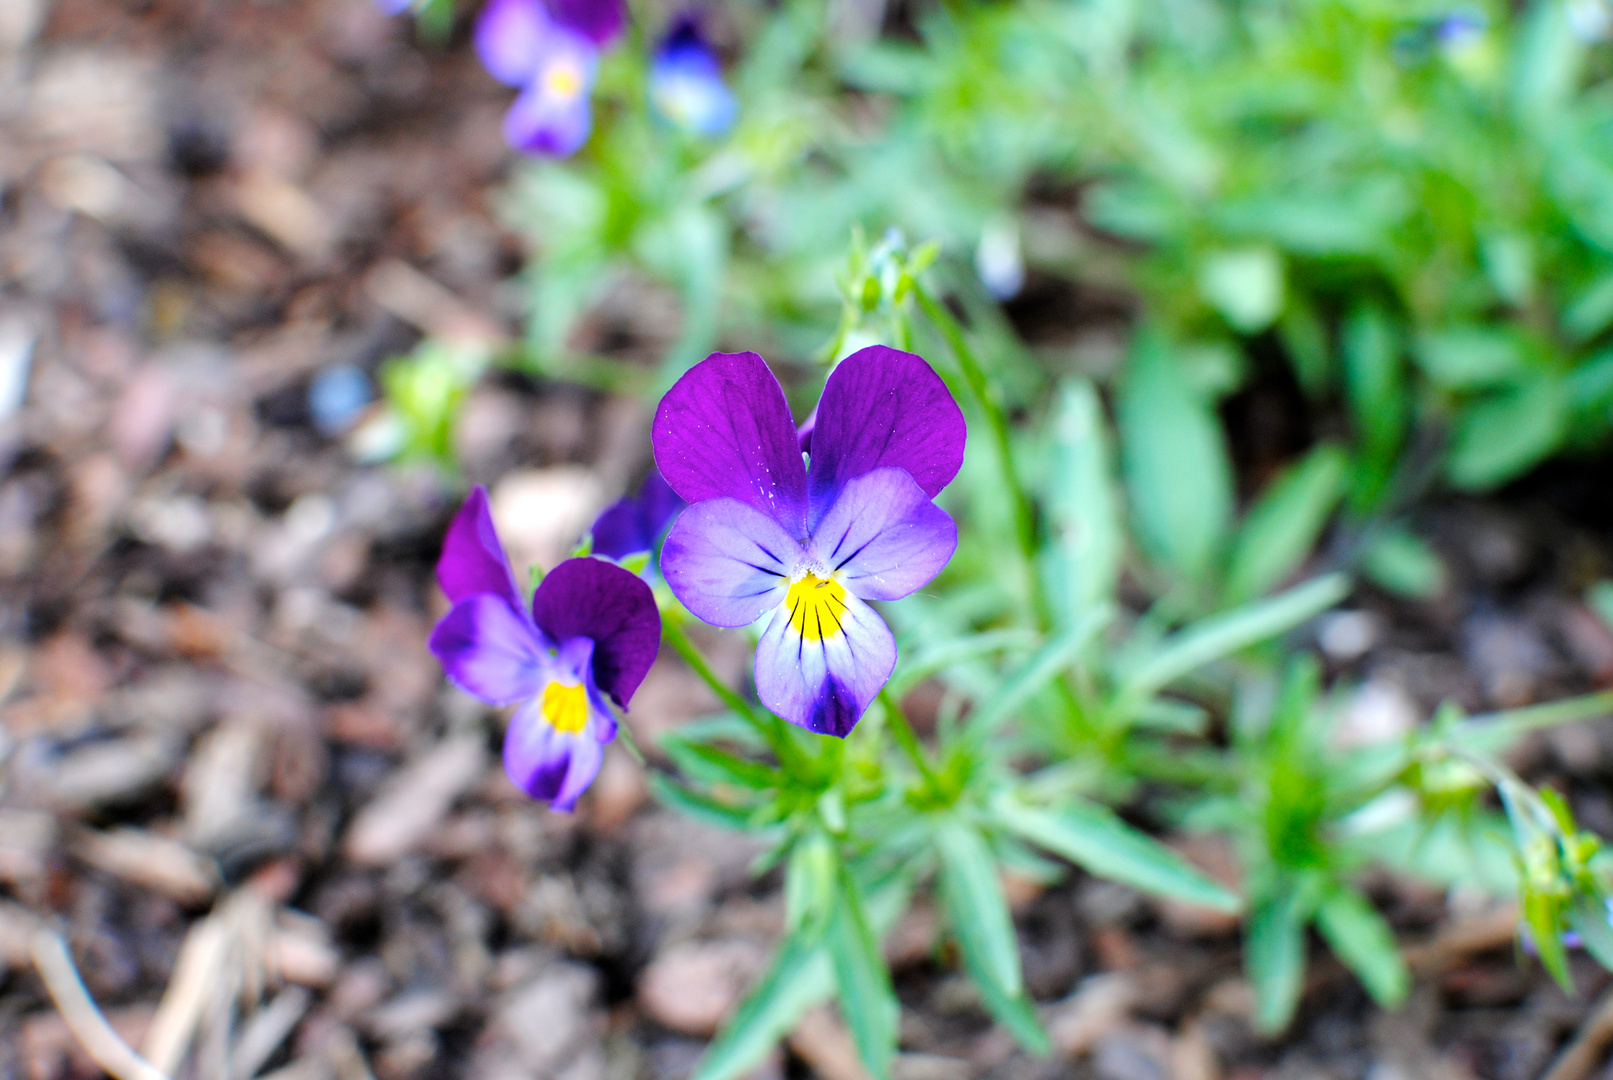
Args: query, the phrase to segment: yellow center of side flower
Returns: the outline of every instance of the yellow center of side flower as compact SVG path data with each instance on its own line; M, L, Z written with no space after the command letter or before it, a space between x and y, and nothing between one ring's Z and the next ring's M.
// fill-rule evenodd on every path
M545 88L551 95L566 100L577 98L583 87L583 72L575 62L568 60L559 60L548 66L543 75Z
M557 730L567 733L581 732L586 724L587 710L585 689L580 685L567 685L551 681L544 690L541 707L544 718Z
M823 579L810 572L790 585L784 604L790 614L791 625L806 641L837 637L842 631L842 624L846 610L844 586L832 578Z

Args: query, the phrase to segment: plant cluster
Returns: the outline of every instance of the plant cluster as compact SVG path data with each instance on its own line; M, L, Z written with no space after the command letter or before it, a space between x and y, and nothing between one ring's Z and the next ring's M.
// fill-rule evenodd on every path
M654 789L671 807L769 841L756 871L784 868L787 931L769 969L700 1066L700 1080L738 1077L810 1006L835 996L870 1073L888 1077L899 1010L879 942L918 891L935 893L953 954L991 1014L1032 1051L1048 1043L1025 989L1002 874L1053 880L1073 865L1140 890L1243 915L1245 964L1265 1030L1281 1030L1299 1002L1312 928L1381 1004L1400 1001L1411 978L1392 931L1358 883L1369 866L1516 895L1530 948L1566 984L1569 947L1613 962L1613 865L1560 799L1513 776L1501 757L1527 731L1613 712L1609 693L1476 718L1448 706L1410 735L1342 746L1336 730L1349 687L1325 687L1306 626L1348 595L1353 571L1409 593L1438 587L1439 563L1395 518L1435 478L1469 488L1498 484L1554 452L1599 441L1613 418L1613 363L1601 350L1613 318L1613 156L1600 41L1612 20L1599 2L1541 0L1518 9L1342 0L1031 1L921 6L897 32L838 24L822 3L788 0L776 9L725 9L735 108L708 109L723 74L692 20L640 12L578 87L592 111L578 146L511 141L553 155L517 175L508 212L535 237L530 335L502 358L540 373L653 391L658 470L526 598L515 585L478 494L451 530L439 574L454 607L432 639L450 677L485 701L514 704L505 757L518 786L564 810L586 786L631 694L661 639L711 685L725 711L666 737ZM1036 355L1013 335L999 305L1030 273L1125 286L1141 298L1142 315L1111 386ZM1240 510L1217 402L1246 379L1253 354L1281 356L1330 437L1318 441ZM567 349L575 319L623 275L645 275L677 291L683 320L656 373ZM413 454L443 456L459 398L477 370L434 343L388 370L388 392ZM723 684L684 628L695 619L750 635L757 652L752 686ZM1239 881L1214 882L1148 834L1150 827L1223 834L1238 851ZM796 409L757 353L707 354L720 339L823 362L820 403ZM926 681L943 692L931 738L916 731L902 705ZM708 105L655 88L674 52ZM486 29L504 0L482 22L483 59L510 41ZM669 27L659 48L645 46L640 25Z

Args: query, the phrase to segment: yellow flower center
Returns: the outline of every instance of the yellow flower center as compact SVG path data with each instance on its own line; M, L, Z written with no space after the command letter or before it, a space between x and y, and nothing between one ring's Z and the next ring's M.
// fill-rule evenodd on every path
M583 87L583 74L580 68L574 61L561 60L552 64L545 70L543 78L546 90L552 95L567 100L574 98L580 93Z
M552 681L545 688L541 705L544 718L557 730L568 733L580 732L586 724L587 714L586 694L582 685L567 685Z
M787 593L785 604L790 613L791 624L805 640L817 640L834 637L842 633L842 622L847 609L844 586L832 578L822 579L809 572L791 585Z

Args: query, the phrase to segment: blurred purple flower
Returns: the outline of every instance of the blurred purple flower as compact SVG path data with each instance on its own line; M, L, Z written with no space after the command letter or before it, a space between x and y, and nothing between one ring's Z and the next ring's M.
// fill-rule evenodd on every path
M492 521L485 489L476 487L450 526L437 568L439 583L454 606L435 628L428 643L452 681L476 697L495 705L517 704L506 733L503 756L510 779L533 798L549 801L555 810L569 811L600 769L604 745L615 737L617 723L605 695L624 709L656 657L661 623L649 585L626 570L600 559L574 558L561 563L541 581L527 611Z
M737 114L737 100L723 80L716 55L701 33L698 19L690 13L676 19L656 50L651 64L649 90L650 102L662 116L681 129L706 137L720 136L732 126Z
M642 484L638 496L624 496L601 513L592 527L593 553L618 560L637 554L654 550L670 522L686 505L671 488L658 471L652 467Z
M386 15L398 15L410 10L413 6L415 0L374 0L375 4Z
M619 36L625 24L625 8L621 0L491 0L479 16L474 35L476 52L489 72L503 83L523 89L504 119L504 134L510 145L524 152L554 156L569 156L583 145L591 127L590 95L601 50Z
M875 345L847 357L828 378L810 435L810 468L802 465L801 442L780 385L756 353L714 354L685 374L660 402L652 430L657 465L674 491L691 504L675 521L662 548L661 570L674 594L696 616L715 626L743 627L772 614L755 653L755 679L759 698L772 712L811 731L846 736L890 676L897 656L892 632L866 601L899 599L924 586L944 567L957 546L956 524L931 499L957 475L967 435L963 416L942 381L920 356Z

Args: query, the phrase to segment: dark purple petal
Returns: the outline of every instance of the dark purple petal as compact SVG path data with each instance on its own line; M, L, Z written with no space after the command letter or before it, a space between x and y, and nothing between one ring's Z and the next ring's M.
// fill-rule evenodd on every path
M497 595L480 592L457 603L433 630L428 642L430 650L437 656L449 678L472 695L490 703L503 705L527 698L537 691L547 679L552 663L539 633L516 608Z
M726 627L747 626L782 602L791 576L805 559L800 545L771 518L736 499L712 499L693 504L678 517L667 537L661 553L661 572L675 596L697 617L709 624Z
M539 70L553 26L542 0L491 0L482 9L474 30L474 47L483 65L494 78L511 86L525 87Z
M477 485L471 492L447 530L437 568L439 584L450 601L456 603L472 595L487 593L501 597L519 610L522 600L507 556L499 540L490 514L487 490Z
M651 61L649 86L651 102L662 116L680 128L707 137L722 135L731 127L737 114L737 101L723 80L718 59L701 32L697 20L690 15L676 20L657 49Z
M856 477L884 466L904 468L931 498L952 480L962 463L967 429L961 412L944 383L920 356L882 346L869 346L847 357L832 371L819 404L812 442L809 484L814 523L823 516L843 485Z
M593 554L619 560L633 554L649 551L653 546L653 538L648 534L639 502L631 497L623 497L608 507L598 516L591 529Z
M595 684L624 708L653 663L659 647L661 625L652 590L643 580L620 566L595 558L572 558L561 563L545 577L533 596L532 612L536 625L563 648L577 637L593 641L591 668Z
M556 22L587 40L597 48L604 49L620 35L625 27L627 14L624 0L549 0L549 10Z
M818 733L845 737L892 674L897 653L893 635L877 613L854 595L845 595L837 630L816 639L803 638L782 608L760 638L755 657L755 677L758 696L764 706L786 720Z
M658 539L673 519L687 504L673 490L658 470L652 467L644 479L638 499L648 531L654 539Z
M818 416L817 408L815 406L813 411L799 427L797 431L798 444L803 454L810 454L812 439Z
M532 798L550 802L552 809L569 812L574 808L577 799L597 775L603 758L603 744L592 729L594 718L590 717L589 727L577 732L559 731L544 717L541 699L534 699L518 709L512 717L506 733L503 752L505 768L512 781Z
M884 466L847 482L819 525L812 542L811 553L854 594L866 600L896 600L926 585L947 564L957 547L957 526L946 512L938 508L905 470Z
M569 156L584 145L591 127L590 94L597 64L597 55L588 41L557 27L550 35L536 73L530 83L515 100L505 117L504 135L511 146L526 153L559 157Z
M794 537L805 535L806 479L793 421L781 387L759 354L713 354L681 377L659 404L653 426L653 443L658 467L674 491L688 503L723 497L738 499L771 517Z
M639 496L622 498L603 511L592 527L593 553L619 560L633 554L652 550L669 522L686 505L653 467L643 482Z

